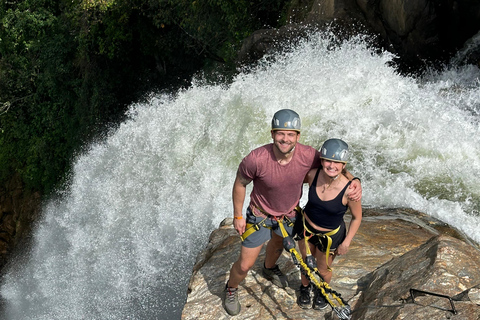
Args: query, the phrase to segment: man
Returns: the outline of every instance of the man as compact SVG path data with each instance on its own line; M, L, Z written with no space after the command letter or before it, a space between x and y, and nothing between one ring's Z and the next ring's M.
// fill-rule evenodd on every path
M281 272L276 263L283 250L283 238L278 224L284 222L285 229L291 236L293 224L287 222L294 222L296 213L294 209L299 203L302 193L302 188L306 175L310 169L320 167L320 153L313 148L299 143L301 124L299 115L291 109L281 109L273 115L271 134L273 142L253 150L241 162L238 169L232 192L234 212L234 227L242 237L243 241L239 258L232 266L225 289L224 308L231 315L237 315L241 308L238 298L238 286L245 278L248 272L254 264L265 242L269 240L266 249L266 255L263 270L263 275L277 286L284 288L288 285L286 276ZM246 194L246 187L251 181L255 182L250 197L250 203L246 211L246 219L243 218L242 210ZM361 187L359 181L355 181L350 185L353 189L350 193L352 200L359 200L361 196ZM259 230L251 233L246 231L247 222L251 224L260 224ZM352 175L347 172L347 178L352 179Z

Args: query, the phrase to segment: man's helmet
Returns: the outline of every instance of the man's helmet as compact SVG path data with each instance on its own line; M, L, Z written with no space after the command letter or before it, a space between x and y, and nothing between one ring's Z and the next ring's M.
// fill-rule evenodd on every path
M349 156L348 147L347 143L340 139L330 139L325 141L321 149L320 150L321 154L320 158L338 162L347 163L348 157Z
M301 127L301 123L299 115L295 111L288 109L284 109L277 111L274 115L272 119L272 130L292 130L300 132Z

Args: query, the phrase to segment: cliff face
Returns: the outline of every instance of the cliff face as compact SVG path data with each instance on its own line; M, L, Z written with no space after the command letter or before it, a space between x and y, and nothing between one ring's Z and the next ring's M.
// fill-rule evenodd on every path
M373 44L397 55L396 61L400 69L406 72L417 71L425 66L426 62L441 65L448 62L456 52L470 45L468 40L474 37L480 29L480 5L479 1L463 0L454 1L446 0L323 0L313 1L292 1L288 15L288 19L291 23L277 30L259 30L246 39L239 55L239 61L254 61L271 50L281 50L283 41L292 41L295 37L304 35L305 29L321 29L328 28L332 31L332 25L337 26L336 33L339 37L363 33L372 35ZM480 49L479 42L474 42L474 48L469 49L470 53L456 61L460 63L480 64Z
M15 176L3 186L0 186L0 271L7 262L10 254L16 246L24 241L39 213L40 209L41 195L37 193L26 192L19 176Z
M480 247L460 233L441 222L414 210L399 210L367 209L358 232L347 255L338 257L333 264L333 278L330 286L342 295L352 308L352 319L426 319L480 319ZM221 299L230 268L239 255L240 239L233 228L231 219L225 219L217 230L212 233L207 247L198 256L189 285L187 300L183 310L182 319L226 319L230 318L223 309ZM239 296L242 309L238 319L339 319L330 308L321 311L299 308L296 301L300 284L300 271L294 264L289 253L285 251L279 260L279 266L288 275L290 286L285 289L278 288L265 279L261 273L264 256L263 252L245 280L240 286Z

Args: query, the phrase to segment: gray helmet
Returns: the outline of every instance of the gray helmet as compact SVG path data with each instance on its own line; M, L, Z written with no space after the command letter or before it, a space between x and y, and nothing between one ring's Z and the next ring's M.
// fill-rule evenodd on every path
M348 158L349 154L348 149L348 144L343 141L344 140L338 139L330 139L325 141L321 149L320 150L322 159L325 159L338 162L347 163Z
M299 115L295 111L288 109L284 109L277 111L274 115L272 119L272 130L292 130L300 132L301 127L301 123Z

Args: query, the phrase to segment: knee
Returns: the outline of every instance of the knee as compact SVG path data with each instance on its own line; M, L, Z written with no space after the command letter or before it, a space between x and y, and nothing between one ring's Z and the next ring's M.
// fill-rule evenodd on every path
M245 261L239 260L237 263L239 273L246 274L253 266L253 264L247 261Z
M238 274L243 274L241 275L247 274L249 270L253 267L253 264L248 261L242 260L243 259L238 259L234 264L232 267Z

